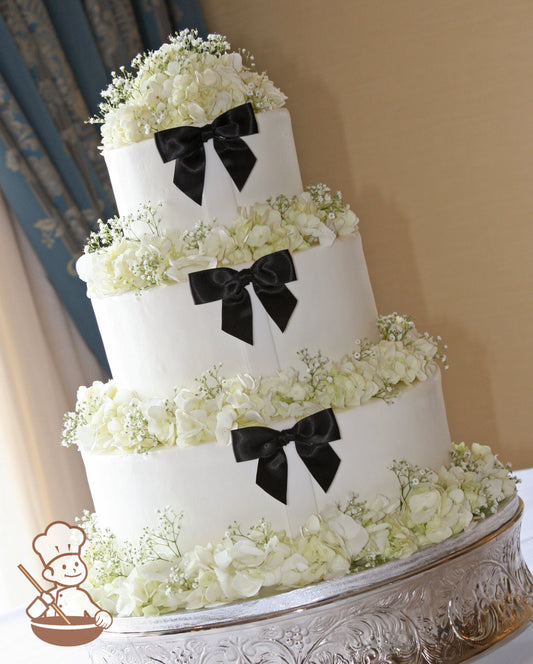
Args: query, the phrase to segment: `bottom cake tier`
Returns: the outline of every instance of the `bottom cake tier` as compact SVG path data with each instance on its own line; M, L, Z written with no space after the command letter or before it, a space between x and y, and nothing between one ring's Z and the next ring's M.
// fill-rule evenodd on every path
M436 469L446 463L451 443L446 416L439 369L431 364L426 380L404 388L391 404L378 399L357 407L334 411L342 439L329 443L341 460L334 480L326 493L322 490L297 454L293 442L285 447L288 464L287 505L281 503L256 484L257 460L237 463L231 446L212 442L193 446L164 448L141 454L114 454L82 452L96 512L102 525L109 528L121 539L136 539L145 526L154 526L158 510L169 507L176 513L181 513L180 548L185 550L221 539L230 525L236 523L245 530L262 518L269 522L274 530L283 530L294 537L310 515L320 512L329 504L347 500L353 493L365 500L378 494L393 498L399 498L400 488L391 467L396 460ZM295 424L293 420L276 422L275 427L282 430Z
M86 513L81 521L89 539L84 557L89 569L87 588L93 598L101 607L118 616L151 616L183 609L195 609L300 587L366 570L397 559L410 558L412 554L453 537L496 513L500 505L516 492L516 480L487 446L473 444L471 449L462 443L452 446L448 465L433 470L401 461L393 464L392 471L396 482L397 498L375 495L365 502L355 495L308 516L298 533L291 537L285 530L276 530L264 519L257 520L248 530L233 523L220 539L183 548L180 532L180 516L169 509L160 512L158 526L144 529L142 537L134 543L122 542L110 530L100 527L97 516Z

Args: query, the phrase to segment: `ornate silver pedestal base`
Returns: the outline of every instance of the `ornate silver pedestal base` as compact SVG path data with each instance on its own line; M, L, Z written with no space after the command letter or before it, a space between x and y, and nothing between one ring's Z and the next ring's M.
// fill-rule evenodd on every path
M112 628L88 646L93 664L183 664L280 664L423 663L461 662L492 646L524 625L533 615L533 579L522 558L519 546L520 522L523 504L515 497L495 515L469 532L406 558L362 573L269 597L210 609L151 618L116 619Z

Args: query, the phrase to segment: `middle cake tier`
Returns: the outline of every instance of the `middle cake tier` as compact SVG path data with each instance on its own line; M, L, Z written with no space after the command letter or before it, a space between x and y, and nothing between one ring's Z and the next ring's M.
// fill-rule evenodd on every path
M267 312L251 285L245 286L251 298L253 334L253 345L221 330L222 302L218 300L204 304L195 304L189 284L185 281L134 292L91 298L114 380L117 386L134 390L143 395L165 394L177 386L190 386L196 377L222 362L227 373L249 373L255 375L270 375L292 363L297 351L304 348L335 357L352 350L357 339L376 341L377 313L359 233L337 239L331 246L317 246L292 254L296 278L285 285L298 301L283 332ZM248 263L232 267L240 272L250 267ZM89 254L84 260L92 260Z

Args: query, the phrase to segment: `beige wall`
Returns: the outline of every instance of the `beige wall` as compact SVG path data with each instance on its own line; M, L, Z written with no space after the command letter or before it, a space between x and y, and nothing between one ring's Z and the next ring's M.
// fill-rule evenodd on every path
M453 439L489 443L516 467L533 466L532 388L533 382L532 176L533 136L533 3L529 0L322 0L201 0L209 30L226 34L235 48L244 47L255 53L256 61L287 94L304 183L324 182L341 191L359 216L368 264L379 310L385 314L394 310L415 314L418 328L442 335L449 346L450 369L443 380Z

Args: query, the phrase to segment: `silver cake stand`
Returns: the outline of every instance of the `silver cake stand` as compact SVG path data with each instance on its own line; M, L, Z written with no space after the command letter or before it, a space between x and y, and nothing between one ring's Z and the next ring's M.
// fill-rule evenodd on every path
M461 535L400 560L357 574L276 595L199 611L177 613L151 618L117 618L111 628L88 646L93 664L279 664L426 663L461 662L496 644L526 624L533 615L533 579L521 556L519 537L523 503L515 496L493 516Z

